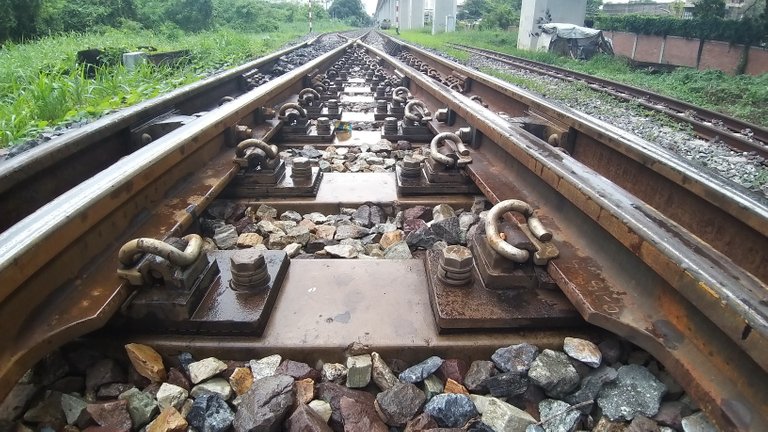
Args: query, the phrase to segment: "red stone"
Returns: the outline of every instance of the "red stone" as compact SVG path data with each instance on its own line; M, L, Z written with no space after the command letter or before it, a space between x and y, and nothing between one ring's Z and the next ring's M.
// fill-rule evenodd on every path
M118 401L96 404L89 404L86 409L96 423L100 426L111 429L115 431L130 431L132 426L131 418L128 409L128 400L118 400Z
M463 360L455 359L446 359L436 373L436 376L441 379L445 383L449 378L459 383L464 383L464 378L468 370L468 365Z

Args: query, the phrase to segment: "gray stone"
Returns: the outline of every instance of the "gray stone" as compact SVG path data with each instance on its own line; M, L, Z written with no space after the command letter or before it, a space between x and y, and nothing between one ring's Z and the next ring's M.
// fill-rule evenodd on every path
M116 383L121 383L126 381L126 375L124 372L122 367L113 359L102 359L89 368L86 373L86 389L89 391L95 391L101 386L105 384Z
M246 394L242 395L242 399L235 415L233 423L235 432L276 432L281 430L281 426L286 413L294 403L293 378L283 375L274 375L257 380Z
M313 212L308 214L303 215L304 218L308 219L314 223L317 224L323 224L327 222L328 218L324 215L321 213L317 212Z
M444 392L445 388L443 383L436 375L431 375L422 381L423 387L427 400L431 399L435 396Z
M425 225L413 231L407 232L406 241L408 245L413 248L429 249L437 242L441 240L435 234L429 226ZM408 222L406 222L406 227L408 226Z
M620 367L615 380L604 385L598 396L598 405L603 409L603 414L612 420L631 420L636 414L652 417L658 412L662 396L667 388L660 382L644 367L632 364Z
M368 228L372 227L371 218L371 208L367 205L361 205L355 212L352 216L352 220L357 224L364 227Z
M717 432L717 428L710 422L704 413L700 411L692 415L683 418L681 424L682 422L682 430L685 432Z
M636 415L631 422L628 428L627 427L627 432L660 432L658 424L653 420L641 415Z
M544 399L539 404L539 410L542 421L542 425L546 432L569 432L573 430L580 419L581 413L579 410L571 410L563 414L566 410L570 409L570 405L562 401L551 399Z
M473 203L471 207L471 213L474 215L479 216L481 212L485 211L485 208L487 204L487 200L483 197L482 196L478 196L474 198Z
M364 244L363 241L356 239L345 239L338 243L341 245L346 245L354 247L358 254L358 255L366 253L366 249Z
M372 378L376 385L383 391L387 390L399 382L397 377L392 372L388 365L383 360L377 352L371 352L372 366Z
M476 417L478 413L474 405L468 396L459 394L439 394L432 398L427 404L424 411L435 419L441 427L459 428L464 426L471 418Z
M223 432L229 429L235 417L234 413L225 401L216 394L210 393L200 395L195 399L186 418L190 426L194 428L197 432Z
M61 409L63 410L67 424L83 428L87 425L91 418L90 414L86 410L88 403L80 398L66 394L61 394Z
M255 215L259 220L268 219L268 220L277 218L277 210L269 205L261 204L256 211Z
M53 391L47 391L43 399L38 402L31 408L24 413L23 420L30 423L39 423L60 424L66 421L62 407L61 398L62 400L62 393Z
M134 428L138 428L150 422L154 416L158 411L158 404L152 396L137 389L133 388L121 394L118 398L121 400L128 400L128 411L133 423Z
M657 414L652 418L657 422L662 425L671 427L677 430L682 430L682 419L692 414L693 411L685 404L679 401L669 401L662 403Z
M313 410L327 423L331 417L332 413L331 405L327 402L322 400L313 400L307 405Z
M38 391L38 387L34 384L20 383L14 386L4 400L0 402L0 420L6 419L10 420L20 416Z
M468 233L469 229L475 224L477 220L477 216L471 213L464 212L459 216L459 220L460 236L461 244L467 244Z
M456 216L455 212L453 208L446 204L441 204L434 207L432 211L433 221L436 222Z
M321 416L311 408L304 404L300 404L286 421L284 425L283 430L287 432L331 432L332 430Z
M525 373L530 369L532 363L538 355L539 351L538 347L527 343L524 343L501 348L495 351L491 358L497 368L504 372Z
M315 158L319 158L322 156L322 152L318 150L311 145L305 145L300 151L300 153L303 157L312 159Z
M347 357L347 373L346 386L350 388L362 388L368 385L371 379L372 363L371 355L366 354L358 355Z
M482 394L488 393L488 389L485 383L486 383L487 379L498 373L493 361L476 360L471 363L468 371L464 379L464 385L470 392Z
M426 401L425 394L419 388L412 384L408 383L399 383L389 389L382 392L377 395L375 405L378 412L386 424L397 427L402 427L418 413Z
M217 247L224 250L233 249L237 244L238 237L238 233L235 226L227 224L219 227L215 230L214 234L213 239Z
M339 401L339 409L344 430L346 431L389 432L386 424L381 420L372 403L369 403L366 399L354 398L346 396L342 396Z
M220 378L214 378L196 385L191 389L190 394L194 399L204 394L212 393L218 395L225 401L231 398L233 392L229 383L226 379L218 377Z
M213 357L210 357L199 361L191 363L188 368L190 379L193 384L197 384L222 372L227 369L227 364Z
M617 376L617 371L610 367L604 365L594 370L583 379L578 390L572 394L565 397L563 400L571 405L575 405L589 401L594 401L605 383L615 380ZM592 409L592 404L581 409L582 412L587 413Z
M252 360L248 363L252 372L254 381L270 376L273 376L278 367L282 361L282 356L275 354L263 358L259 360Z
M286 235L285 240L288 244L293 243L298 243L304 246L310 239L310 234L309 230L305 227L301 226L296 226L288 230Z
M351 224L344 224L336 227L336 231L334 239L339 241L350 238L361 238L371 233L368 229L357 225Z
M292 221L298 223L303 219L302 215L295 211L289 210L287 211L286 211L280 215L280 220L285 221Z
M600 366L602 359L602 354L597 345L587 340L578 338L566 337L564 340L564 350L567 355L593 368L596 368Z
M606 364L612 365L621 360L623 353L621 343L618 339L614 338L609 338L598 344L598 348L601 352L603 359Z
M535 423L537 422L530 414L496 398L490 397L485 401L484 409L481 419L483 423L489 426L495 431L524 431L528 425Z
M498 374L487 379L484 383L492 396L500 398L507 397L511 397L523 394L529 386L529 379L524 375L513 372L506 372L508 373Z
M356 258L358 255L358 251L354 246L348 245L334 245L330 246L325 246L324 251L334 257L341 258Z
M565 353L546 349L533 361L528 374L533 383L543 388L547 395L554 398L561 398L565 396L578 386L580 379L576 370L570 362L568 357Z
M163 410L169 407L173 407L179 410L188 396L188 392L185 389L175 385L167 383L163 383L158 390L156 397L160 410Z
M285 251L289 258L293 258L299 255L301 251L302 247L302 245L298 243L291 243L283 248L284 252Z
M347 368L345 365L337 363L325 363L322 367L322 379L325 381L337 382L341 382L347 375Z
M437 356L433 356L420 363L411 367L400 373L399 378L402 381L410 383L416 383L422 381L439 369L444 360Z
M384 259L412 259L412 254L408 245L405 241L401 241L394 244L387 248L384 252Z
M458 217L449 217L435 222L431 225L431 229L437 238L444 241L450 245L460 244L462 231L461 231Z

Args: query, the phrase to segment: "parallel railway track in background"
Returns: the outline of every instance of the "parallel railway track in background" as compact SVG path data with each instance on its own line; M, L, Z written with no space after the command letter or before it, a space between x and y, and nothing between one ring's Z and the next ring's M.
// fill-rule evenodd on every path
M474 360L500 346L534 338L543 346L554 345L565 333L590 335L606 331L622 336L654 355L719 426L727 430L768 430L768 388L757 384L768 379L768 239L768 207L762 199L723 179L709 176L649 143L590 117L513 88L501 81L390 38L378 49L355 39L131 151L112 154L113 160L95 159L89 172L65 178L73 163L62 157L62 171L46 181L46 168L40 167L40 201L7 225L0 237L0 313L7 323L0 337L0 396L6 395L24 372L51 350L79 337L108 346L138 340L168 354L190 349L200 356L216 354L237 358L277 352L307 361L337 358L350 341L359 340L384 354L418 360L434 353ZM512 264L483 248L498 241L506 252L510 243L491 235L468 238L475 259L472 289L456 289L437 276L436 251L419 251L409 260L288 260L276 251L273 279L283 283L254 310L228 298L228 250L204 251L222 270L190 317L166 320L134 312L148 287L138 288L115 274L119 262L132 260L118 249L129 240L142 237L162 240L204 233L215 206L254 207L265 204L282 211L333 213L370 202L391 213L417 205L448 204L469 209L476 191L493 204L519 199L529 204L553 241L530 239L532 251L555 245L560 256L547 262ZM382 137L409 139L414 146L428 145L437 134L453 142L459 129L472 162L461 148L434 162L397 161L397 173L320 173L318 161L308 180L290 174L306 169L303 158L286 159L275 150L299 151L309 141L319 149L372 147ZM302 133L301 110L288 107L325 79L329 93L338 85L342 119L372 127L323 142L314 119ZM415 123L380 129L375 117L376 81L391 89L404 86L435 115L433 119L414 108ZM508 277L489 281L505 285L523 269L536 269L538 283L550 285L550 291L517 289L489 297L484 276L499 260ZM500 224L511 239L529 227L536 237L538 221L509 215ZM63 153L87 159L87 144L72 140L73 150L37 150L43 154ZM318 321L317 315L331 316L348 311L348 325L332 327ZM241 137L264 140L257 150L234 150ZM279 187L259 176L286 167ZM2 208L12 208L24 179L18 180ZM519 311L521 297L529 301L549 306ZM225 91L199 103L209 107L229 92ZM307 287L317 287L325 296L308 297ZM391 104L379 118L396 115ZM55 192L51 181L67 185ZM409 169L419 180L402 176ZM296 187L311 196L295 196ZM391 289L387 298L373 294ZM370 35L371 44L384 35Z
M737 150L747 152L754 152L764 158L768 157L768 131L765 127L756 125L676 99L629 85L547 64L491 50L459 44L448 43L449 47L502 62L512 67L571 82L581 82L595 90L603 92L623 100L635 102L644 107L667 115L691 126L697 135L706 140L718 139Z

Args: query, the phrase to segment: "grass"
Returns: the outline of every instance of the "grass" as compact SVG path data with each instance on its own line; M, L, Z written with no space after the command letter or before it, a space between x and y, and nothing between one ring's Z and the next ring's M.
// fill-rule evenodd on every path
M106 31L45 37L30 43L5 45L0 48L0 147L10 146L34 137L47 128L64 123L95 117L114 109L129 106L203 78L219 70L237 65L270 52L306 33L306 23L283 24L277 32L250 34L224 29L203 32L194 34L164 33L132 29L110 29ZM75 65L76 51L89 48L107 48L116 53L149 45L161 51L187 49L192 51L191 61L179 68L142 66L132 72L118 66L99 69L94 79L83 78L82 70ZM315 28L319 32L345 29L345 25L336 22L319 22Z
M768 73L757 76L744 75L732 76L716 70L700 71L682 68L670 73L658 74L651 74L645 71L632 69L626 61L619 57L597 56L588 61L579 61L546 53L525 51L516 49L517 34L513 32L482 30L480 31L462 31L440 34L433 36L427 31L403 31L401 37L406 40L430 48L437 49L455 57L460 61L465 61L470 57L467 53L446 47L445 43L459 43L489 49L522 57L613 80L646 89L735 117L768 128Z

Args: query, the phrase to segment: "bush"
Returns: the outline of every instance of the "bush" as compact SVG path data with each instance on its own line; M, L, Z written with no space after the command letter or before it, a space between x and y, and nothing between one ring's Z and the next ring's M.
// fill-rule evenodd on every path
M621 31L642 34L664 36L677 36L691 38L699 38L724 41L732 43L747 44L754 44L767 41L765 24L759 19L748 18L738 21L715 18L689 20L663 16L632 15L605 16L601 15L596 18L595 27L604 30Z
M163 0L136 0L136 4L137 20L147 28L159 29L168 24L172 24L183 31L194 32L202 31L211 28L213 24L213 4L212 0L177 0L170 2Z

